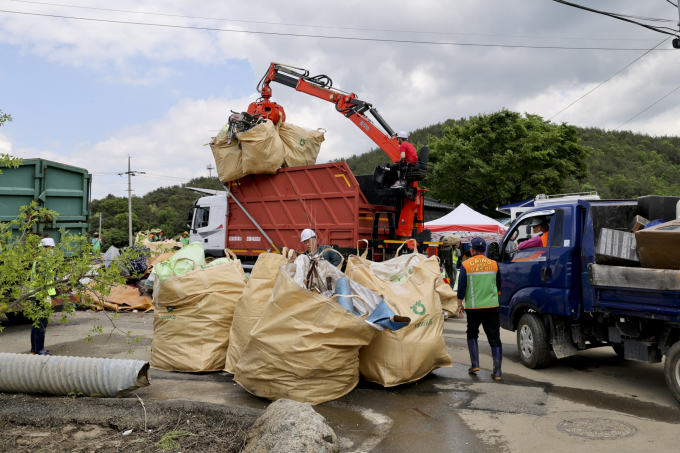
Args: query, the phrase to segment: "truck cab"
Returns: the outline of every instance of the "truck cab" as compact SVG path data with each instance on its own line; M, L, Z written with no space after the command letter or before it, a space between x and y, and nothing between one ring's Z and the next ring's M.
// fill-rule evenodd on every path
M197 200L188 212L187 223L187 227L190 232L190 243L200 242L204 248L205 254L215 257L224 257L225 241L227 205L226 191L213 191L206 189L200 189L200 193L212 193L212 195L203 197Z
M608 255L596 254L602 229L625 232L633 218L644 213L636 200L575 200L531 208L515 220L500 243L489 244L487 255L497 261L502 280L499 298L501 328L517 332L517 345L522 363L529 368L541 368L549 364L553 352L558 359L576 354L582 350L609 346L623 359L657 364L665 357L664 373L671 393L680 401L680 270L643 268L629 263L614 263ZM539 215L549 225L547 245L519 250L519 245L531 237L530 224Z

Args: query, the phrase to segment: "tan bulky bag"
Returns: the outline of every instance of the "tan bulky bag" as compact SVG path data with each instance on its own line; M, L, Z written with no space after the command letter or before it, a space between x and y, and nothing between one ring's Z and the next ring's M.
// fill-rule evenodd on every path
M245 132L237 134L243 153L242 156L242 167L244 175L257 174L274 174L284 164L284 153L283 144L278 133L278 129L271 120L267 120L258 124L251 129Z
M309 130L285 122L280 124L279 131L279 135L282 141L284 149L284 165L287 167L314 165L320 151L321 143L325 140L324 136L325 130L321 129L313 130Z
M233 373L244 349L249 340L251 330L257 323L264 309L272 294L279 267L286 264L288 258L283 255L272 253L262 253L258 257L244 290L237 302L230 332L225 371Z
M226 133L215 138L210 144L211 149L216 163L216 167L219 179L223 182L234 181L246 175L243 170L242 157L243 151L238 147L239 141L235 138L233 138L230 145L227 145L228 137Z
M283 265L279 270L272 295L255 327L236 367L234 379L249 392L257 396L273 400L284 398L316 405L341 397L354 389L359 380L359 349L370 343L378 331L365 322L366 316L358 316L349 312L334 300L303 288L296 283Z
M364 256L350 255L345 273L351 279L370 289L390 303L400 315L410 317L412 321L408 326L395 332L386 330L378 333L369 345L363 347L360 352L360 372L368 380L388 387L418 381L436 368L452 366L452 361L446 350L443 334L444 321L439 286L445 285L441 278L438 258L433 256L412 266L412 272L404 271L408 278L402 282L388 282L376 276L371 270L371 263Z
M194 263L194 270L159 283L154 295L154 301L157 305L154 316L154 330L153 347L150 363L152 368L170 371L199 372L224 370L230 329L236 304L246 285L245 275L241 263L229 250L234 260L222 265L202 269ZM185 260L192 261L182 257L178 262Z

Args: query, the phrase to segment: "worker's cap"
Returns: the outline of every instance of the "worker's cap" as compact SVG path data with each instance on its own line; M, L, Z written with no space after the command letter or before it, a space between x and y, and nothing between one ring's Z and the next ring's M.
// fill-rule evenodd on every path
M40 242L40 247L55 247L55 243L53 238L42 238Z
M301 234L301 241L305 241L311 238L316 237L316 235L314 231L310 229L304 229Z
M446 235L442 240L443 246L447 247L457 245L461 243L461 237L457 235Z
M476 237L471 240L470 245L471 243L471 248L477 251L484 252L486 249L486 242L483 238L479 237Z
M406 131L399 131L396 136L397 138L408 139L408 135Z
M547 217L541 216L536 216L538 217L534 217L531 219L530 226L534 226L548 224L548 220Z

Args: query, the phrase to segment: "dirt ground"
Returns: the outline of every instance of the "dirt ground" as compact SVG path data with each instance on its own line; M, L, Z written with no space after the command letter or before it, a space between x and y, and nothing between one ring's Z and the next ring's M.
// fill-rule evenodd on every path
M143 404L137 399L112 399L78 398L0 394L0 452L144 452L163 451L220 452L235 453L243 450L246 433L261 411L254 409L191 401L148 401ZM130 430L131 434L123 435Z

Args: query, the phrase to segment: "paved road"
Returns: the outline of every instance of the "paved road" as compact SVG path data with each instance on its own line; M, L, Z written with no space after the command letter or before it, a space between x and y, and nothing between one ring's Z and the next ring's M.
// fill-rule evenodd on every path
M504 353L504 382L497 383L490 380L491 357L488 345L481 336L481 371L476 377L467 374L468 360L464 320L452 319L446 321L444 335L449 353L455 362L452 368L439 369L415 384L385 389L363 380L353 392L342 398L314 408L327 418L341 439L346 452L398 453L403 452L522 452L531 451L572 452L575 447L597 452L677 451L677 434L680 430L680 407L665 387L662 364L648 365L620 360L609 347L588 351L571 358L553 362L551 367L543 370L529 370L519 363L514 333L503 331ZM115 322L119 330L111 332L110 322L103 313L81 312L67 324L51 323L47 335L47 346L53 354L123 358L148 359L153 329L153 314L122 314ZM246 393L227 373L195 374L170 373L152 370L152 385L139 391L140 398L151 400L186 399L263 408L269 403ZM0 352L25 353L29 348L29 326L8 326L0 336ZM84 340L90 330L99 323L104 326L104 335L95 335L91 343ZM125 343L127 333L142 340L131 346Z

